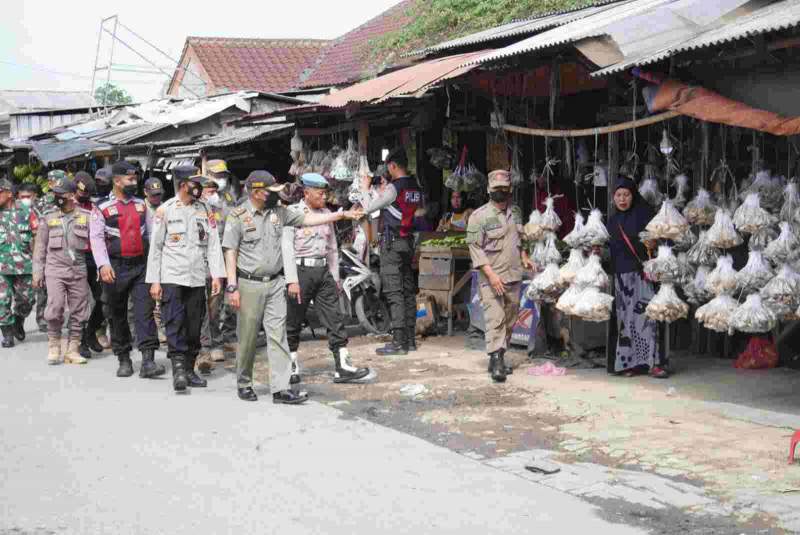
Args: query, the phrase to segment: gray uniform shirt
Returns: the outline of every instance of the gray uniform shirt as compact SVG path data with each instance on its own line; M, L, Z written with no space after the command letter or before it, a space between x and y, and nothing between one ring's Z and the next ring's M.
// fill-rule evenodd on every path
M186 206L176 196L162 204L155 213L152 225L146 277L146 283L157 283L174 284L187 287L205 287L208 273L213 278L225 278L225 271L220 242L213 218L209 219L211 212L203 202L196 201Z
M297 229L293 227L283 227L282 248L285 276L287 284L298 282L296 258L326 258L329 271L330 271L335 281L339 281L338 250L334 226L332 223ZM327 214L331 212L326 208L312 211L306 204L304 200L287 208L290 212Z
M284 268L281 247L284 226L297 227L302 225L306 215L301 212L290 212L286 208L278 206L270 209L256 210L249 199L241 206L233 210L226 220L226 226L222 244L223 248L237 251L237 268L255 277L267 277L277 274Z
M33 273L42 276L58 277L74 273L76 271L86 273L85 253L89 243L89 229L91 213L81 208L76 207L72 212L64 213L58 209L48 211L40 222L35 242L33 265Z

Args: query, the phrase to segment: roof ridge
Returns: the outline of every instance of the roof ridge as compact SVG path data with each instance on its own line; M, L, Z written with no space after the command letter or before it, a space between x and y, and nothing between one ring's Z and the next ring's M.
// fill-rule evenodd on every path
M307 43L310 45L324 45L329 44L332 40L308 38L267 38L245 37L224 37L202 36L188 36L187 41L192 43L199 42L210 42L217 43L224 42L247 43Z

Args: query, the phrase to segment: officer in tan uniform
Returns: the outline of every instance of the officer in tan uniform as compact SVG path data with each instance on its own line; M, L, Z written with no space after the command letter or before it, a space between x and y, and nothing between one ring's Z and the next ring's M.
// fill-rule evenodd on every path
M511 204L511 181L509 171L499 170L491 172L488 177L490 202L477 209L470 218L467 229L467 242L469 246L473 268L479 270L479 293L484 314L486 346L489 357L489 371L494 382L505 382L507 374L513 371L505 362L504 357L518 313L523 266L530 267L530 261L523 247L522 216L520 209Z
M79 354L83 328L89 317L89 301L90 291L87 279L87 268L85 255L89 242L89 229L92 213L78 206L75 201L76 185L70 178L58 178L52 188L56 208L45 214L39 227L35 243L33 284L35 288L41 288L46 280L48 299L44 317L48 324L48 364L59 364L63 361L72 364L84 364L88 361ZM65 308L69 308L68 343L66 353L62 356L61 334Z

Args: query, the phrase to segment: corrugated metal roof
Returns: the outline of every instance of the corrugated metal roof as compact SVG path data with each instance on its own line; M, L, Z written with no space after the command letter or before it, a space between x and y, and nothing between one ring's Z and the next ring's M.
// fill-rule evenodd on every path
M464 47L496 40L504 39L517 36L536 33L544 30L561 26L608 9L611 5L625 0L607 0L595 2L594 6L576 9L557 11L522 20L517 20L492 28L437 44L424 49L412 52L406 55L412 56L444 51L450 49Z
M44 164L46 165L67 160L97 151L102 151L111 150L110 146L102 143L98 143L92 140L82 139L75 139L68 141L43 141L31 142L31 149Z
M162 149L160 152L167 154L178 154L198 151L205 148L215 148L226 147L248 142L253 141L263 136L273 134L277 134L284 130L288 135L294 128L294 124L278 124L274 125L264 125L239 128L231 132L219 134L215 136L192 143Z
M116 145L122 145L136 140L152 133L154 133L169 127L171 125L165 124L138 123L140 124L125 125L109 128L105 130L93 132L85 137L100 142Z
M97 105L95 100L88 92L66 91L28 90L0 90L0 101L4 101L11 111L30 110L44 110L73 109L91 107Z
M800 24L800 0L782 0L737 18L724 25L705 31L690 39L670 39L668 43L656 50L628 58L624 61L593 73L593 76L601 76L623 70L634 66L655 63L681 52L712 46L763 33L787 29Z

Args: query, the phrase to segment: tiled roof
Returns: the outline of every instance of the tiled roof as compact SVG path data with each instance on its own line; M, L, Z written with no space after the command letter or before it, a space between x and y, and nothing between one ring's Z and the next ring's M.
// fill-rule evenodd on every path
M216 88L224 88L230 91L253 90L268 92L281 92L298 87L300 76L311 64L329 41L308 39L264 39L188 37L186 46L191 47Z
M408 10L419 0L403 0L396 5L374 18L328 44L316 60L310 72L306 73L301 80L300 87L317 87L335 85L340 85L359 80L384 61L386 57L375 57L371 54L370 41L400 28L409 22Z

